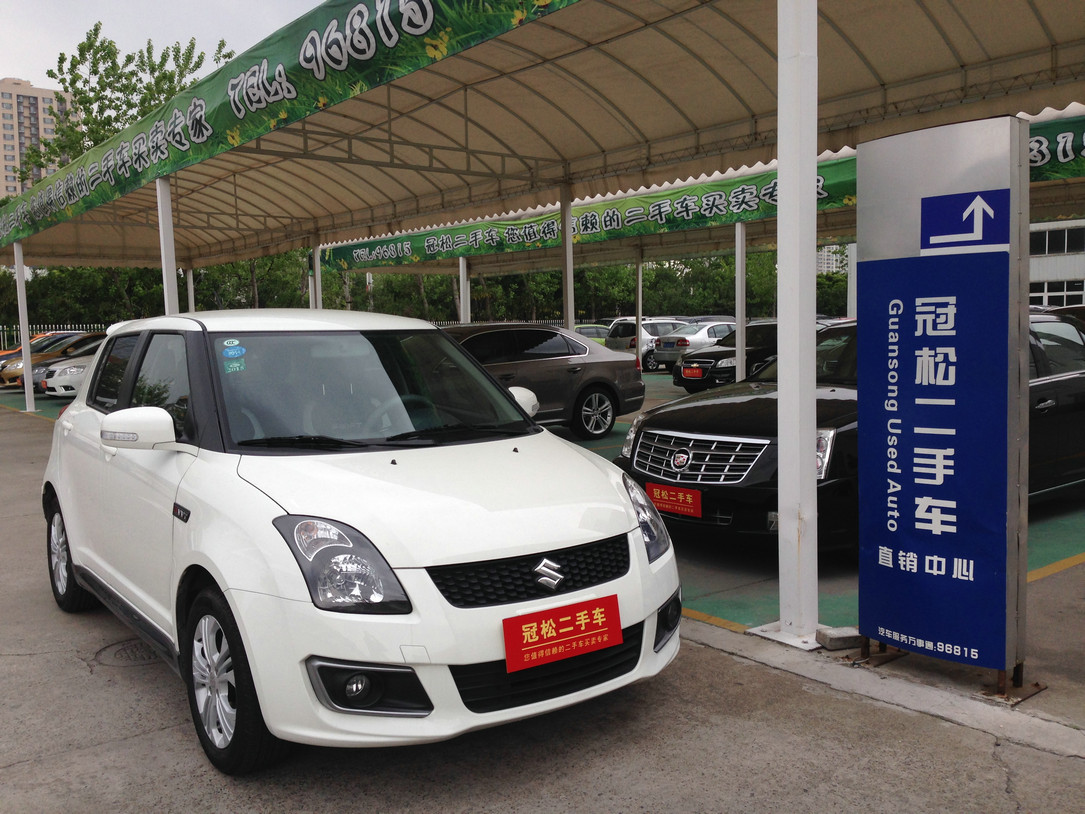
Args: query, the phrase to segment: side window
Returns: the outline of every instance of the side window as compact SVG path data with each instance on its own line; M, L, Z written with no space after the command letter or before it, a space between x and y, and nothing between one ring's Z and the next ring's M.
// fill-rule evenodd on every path
M563 335L559 333L540 329L517 330L517 360L528 361L563 357L571 355L570 348Z
M1085 344L1080 333L1073 325L1063 322L1036 322L1032 327L1039 340L1048 360L1051 374L1056 375L1085 370Z
M155 406L164 408L173 417L177 439L185 437L190 398L190 393L184 337L177 334L157 334L152 337L139 368L132 397L131 406Z
M462 343L463 347L484 365L506 362L512 359L514 350L511 331L488 331L465 338Z
M138 335L120 336L114 340L106 353L102 356L93 388L87 397L88 404L106 412L111 412L117 408L120 396L120 391L126 369L139 340Z

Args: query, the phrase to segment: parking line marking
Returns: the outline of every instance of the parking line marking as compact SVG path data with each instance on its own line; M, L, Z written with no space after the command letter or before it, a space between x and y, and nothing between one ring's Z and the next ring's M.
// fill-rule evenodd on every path
M1085 552L1028 572L1027 581L1030 583L1063 571L1080 564L1085 564Z
M748 626L722 619L687 607L683 609L683 616L715 626L727 629L739 633L743 633L748 630Z

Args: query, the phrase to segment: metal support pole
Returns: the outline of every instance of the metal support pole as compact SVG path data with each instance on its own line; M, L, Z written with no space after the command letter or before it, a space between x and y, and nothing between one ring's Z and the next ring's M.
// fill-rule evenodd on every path
M635 304L635 351L638 362L638 368L643 371L643 365L641 339L643 304L643 251L638 251L636 259Z
M566 328L573 329L575 322L575 314L573 266L572 191L570 185L566 184L561 186L561 226L562 248L563 290L563 310L564 324Z
M817 0L778 0L779 103L778 326L778 532L781 618L773 637L799 647L815 648L818 613L817 554L815 362L813 351L815 327L816 251L817 53Z
M462 256L457 259L459 259L460 314L461 324L469 324L471 319L470 281L467 258Z
M188 308L189 312L195 312L196 310L194 286L194 269L188 269L185 273Z
M23 359L25 407L27 413L36 411L32 380L32 372L26 289L26 277L21 240L13 243L17 292L17 304L20 327L20 343Z
M312 289L313 295L310 301L310 308L315 309L323 309L322 294L321 265L320 260L320 248L319 239L314 237L312 249L313 259L313 276Z
M745 222L740 221L735 223L735 303L736 333L735 380L740 381L746 378L746 227Z
M174 234L172 203L168 177L156 179L161 260L165 315L178 314L179 310L177 282L177 269Z

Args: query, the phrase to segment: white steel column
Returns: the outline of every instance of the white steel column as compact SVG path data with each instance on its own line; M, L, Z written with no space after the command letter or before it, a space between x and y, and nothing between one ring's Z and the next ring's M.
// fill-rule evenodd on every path
M635 276L635 354L638 361L638 368L643 372L643 365L641 341L643 306L643 250L638 250L636 258Z
M310 309L323 309L322 296L321 262L320 261L320 246L318 238L314 238L312 249L312 294L310 300Z
M735 305L736 333L735 380L740 381L746 378L746 223L738 220L735 224Z
M469 324L471 320L470 284L467 258L462 256L459 259L460 316L461 324Z
M818 621L816 467L815 361L813 352L816 309L816 258L817 48L817 0L778 0L779 103L778 309L778 451L779 455L778 478L780 620L775 638L800 647L817 647L814 637Z
M178 314L179 310L177 282L177 269L171 196L168 177L156 179L160 244L165 315Z
M194 285L194 269L189 269L185 271L186 286L188 307L189 312L196 312Z
M561 186L561 226L562 248L563 290L563 310L564 324L566 328L572 329L575 323L574 283L573 278L572 192L570 185L566 184Z
M26 277L21 240L13 243L17 292L17 304L20 332L20 343L23 361L25 406L26 412L32 412L36 410L32 379L32 373L27 300L25 283Z

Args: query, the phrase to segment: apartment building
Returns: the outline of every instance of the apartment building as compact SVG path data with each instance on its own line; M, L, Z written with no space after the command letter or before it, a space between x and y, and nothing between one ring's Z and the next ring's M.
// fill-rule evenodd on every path
M3 169L0 198L16 195L28 189L44 176L56 171L56 167L47 168L44 172L36 168L26 182L19 182L19 170L23 165L23 157L28 147L38 145L42 139L49 139L54 135L56 123L53 110L62 111L66 108L66 100L59 90L37 88L27 81L15 78L2 78L0 82L0 157Z

